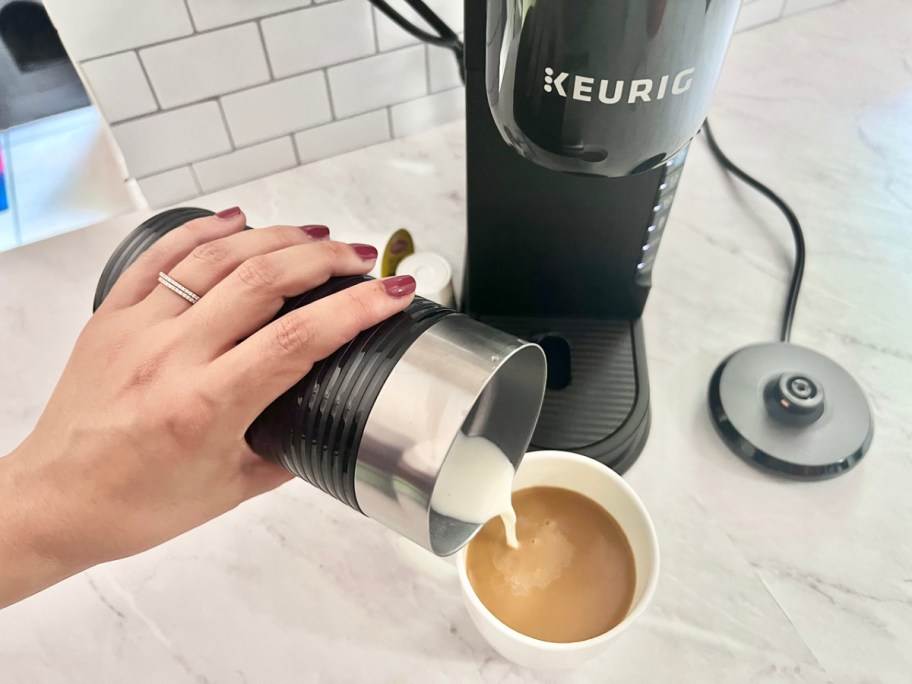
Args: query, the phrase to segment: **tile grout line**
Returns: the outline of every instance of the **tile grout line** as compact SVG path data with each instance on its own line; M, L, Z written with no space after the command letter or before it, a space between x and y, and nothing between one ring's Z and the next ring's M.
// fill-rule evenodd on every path
M146 83L156 105L156 112L165 111L161 105L159 98L152 83L151 79L139 53L139 49L135 49L130 51L134 54L139 65ZM139 118L151 114L150 111L135 118Z
M190 176L193 180L193 184L196 188L196 191L201 194L203 193L203 184L199 182L199 176L196 175L196 169L192 166L198 162L191 162L186 166L190 171ZM163 171L163 173L168 173L168 171ZM177 171L177 169L172 169L173 171Z
M396 139L395 131L393 123L392 112L392 105L387 105L385 109L387 113L387 123L390 136L390 140Z
M374 47L374 54L380 54L378 32L376 18L376 10L372 5L370 9L371 15L372 28Z
M194 184L197 195L198 196L203 194L202 187L200 182L195 168L194 167L194 162L190 162L187 166Z
M288 135L291 141L292 148L296 163L296 166L302 166L302 162L294 132Z
M197 32L197 27L191 11L189 5L189 0L183 0L184 6L193 31L194 36Z
M257 27L259 37L262 49L266 60L267 68L270 78L268 82L274 82L276 79L275 72L271 57L266 43L261 20L257 20L255 23Z
M331 87L327 68L322 68L320 71L322 72L324 85L326 89L328 102L330 108L331 120L334 121L338 121Z
M229 141L232 151L238 150L234 137L231 132L231 131L225 110L220 97L214 98Z
M431 94L433 93L431 81L430 48L430 46L426 45L424 47L425 53L424 57L426 76L426 93Z

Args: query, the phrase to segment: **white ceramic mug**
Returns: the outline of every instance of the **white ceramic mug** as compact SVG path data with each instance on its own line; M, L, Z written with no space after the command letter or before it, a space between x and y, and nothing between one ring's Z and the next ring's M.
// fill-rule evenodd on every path
M513 481L513 491L536 486L553 486L575 491L588 497L600 505L614 517L626 534L634 555L636 571L636 585L629 613L619 624L605 633L584 641L565 643L548 642L532 638L509 628L497 619L482 603L471 586L466 571L466 549L460 552L457 559L459 578L464 600L473 623L493 648L506 658L522 666L538 669L557 669L574 667L597 655L626 630L645 610L655 591L659 572L659 550L654 526L642 502L633 490L622 478L607 467L589 458L573 453L554 451L539 451L525 455Z

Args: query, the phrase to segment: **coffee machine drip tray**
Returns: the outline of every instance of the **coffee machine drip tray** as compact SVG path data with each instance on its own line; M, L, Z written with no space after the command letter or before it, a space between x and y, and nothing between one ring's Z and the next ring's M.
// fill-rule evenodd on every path
M562 450L580 453L596 459L620 473L624 472L637 458L645 442L649 428L648 380L641 320L492 317L482 316L484 322L542 346L548 358L548 386L541 414L532 441L531 450Z

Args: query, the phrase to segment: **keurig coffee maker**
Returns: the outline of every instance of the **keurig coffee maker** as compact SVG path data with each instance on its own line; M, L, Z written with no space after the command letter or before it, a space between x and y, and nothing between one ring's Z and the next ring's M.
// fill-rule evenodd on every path
M622 472L638 457L649 430L649 388L641 320L658 251L691 140L706 115L739 10L739 0L539 0L532 2L492 0L466 3L465 50L468 201L468 246L462 306L472 316L542 345L549 361L548 389L532 448L569 450L589 455Z

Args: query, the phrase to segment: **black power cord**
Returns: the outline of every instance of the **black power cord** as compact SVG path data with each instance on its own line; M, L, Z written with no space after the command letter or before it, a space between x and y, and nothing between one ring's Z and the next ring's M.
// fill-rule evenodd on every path
M790 207L772 190L734 164L721 150L713 135L708 118L704 121L703 128L711 153L717 161L724 169L771 201L785 216L789 224L795 244L795 258L780 335L781 342L789 342L805 265L805 245L802 228L797 217ZM453 50L459 64L460 76L465 83L464 47L463 43L447 24L440 19L422 0L403 0L410 6L436 31L436 36L417 27L399 14L384 0L369 0L373 5L403 29L424 42Z
M385 0L369 0L375 7L401 28L413 36L426 43L452 50L457 61L461 80L465 83L464 45L455 32L432 10L421 0L404 0L436 33L432 34L417 27L392 8Z
M711 130L708 118L702 126L711 152L716 160L724 169L771 201L785 216L788 222L793 236L795 248L795 257L782 324L780 338L781 342L789 342L791 330L805 265L805 245L803 233L799 220L790 207L772 190L748 174L734 163L722 152Z

